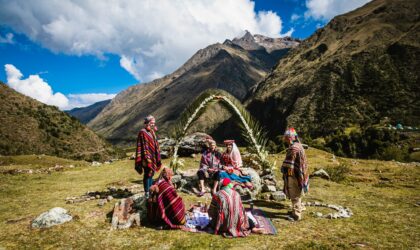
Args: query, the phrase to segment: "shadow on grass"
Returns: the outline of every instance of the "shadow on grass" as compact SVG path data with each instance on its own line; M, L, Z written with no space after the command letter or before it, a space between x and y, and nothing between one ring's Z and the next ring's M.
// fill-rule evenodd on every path
M265 216L271 219L280 219L289 220L289 216L288 212L283 212L279 210L286 210L289 208L284 205L280 203L264 201L265 200L254 200L254 205L263 211ZM278 210L275 212L270 210ZM271 209L269 210L266 209Z

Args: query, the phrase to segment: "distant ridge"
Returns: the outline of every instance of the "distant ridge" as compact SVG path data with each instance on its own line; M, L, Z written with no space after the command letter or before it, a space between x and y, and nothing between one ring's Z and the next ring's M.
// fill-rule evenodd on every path
M86 124L99 114L103 109L108 104L112 101L110 100L105 100L103 101L97 102L93 104L86 107L79 108L75 108L66 112L77 119L84 124Z

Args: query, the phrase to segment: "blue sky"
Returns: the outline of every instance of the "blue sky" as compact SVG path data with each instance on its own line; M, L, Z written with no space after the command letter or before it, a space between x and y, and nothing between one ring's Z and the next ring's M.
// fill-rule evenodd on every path
M103 99L111 98L117 93L138 82L146 82L169 73L180 66L199 49L216 42L220 42L241 35L246 28L252 32L274 37L290 34L294 37L303 39L308 37L318 28L323 26L334 16L351 10L365 4L369 0L258 0L254 2L250 0L180 1L160 0L159 6L153 0L131 0L118 2L86 0L81 2L72 0L58 1L49 1L0 0L0 80L7 83L16 90L46 103L58 106L62 109L84 106Z

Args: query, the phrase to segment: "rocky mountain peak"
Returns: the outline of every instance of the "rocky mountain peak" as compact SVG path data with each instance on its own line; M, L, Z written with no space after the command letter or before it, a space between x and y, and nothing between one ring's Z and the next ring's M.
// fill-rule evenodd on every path
M300 44L300 40L289 37L279 38L273 38L262 35L256 34L252 35L249 31L246 30L244 36L237 38L235 38L231 41L228 40L224 43L230 42L243 48L246 50L266 50L269 54L273 51L288 48L294 48Z

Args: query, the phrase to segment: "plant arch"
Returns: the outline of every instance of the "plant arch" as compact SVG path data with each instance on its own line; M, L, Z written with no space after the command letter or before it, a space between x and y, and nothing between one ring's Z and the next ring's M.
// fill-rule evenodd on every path
M255 153L260 164L264 168L270 168L274 166L268 162L267 157L268 153L266 149L266 145L268 141L267 134L263 127L258 122L235 97L225 91L217 89L209 89L196 98L193 103L189 105L185 111L184 111L174 127L173 136L176 142L174 148L174 153L171 162L171 168L176 169L178 165L178 149L181 142L194 121L196 121L205 111L210 105L216 102L220 102L232 113L239 118L239 125L243 135L250 146L251 150Z

